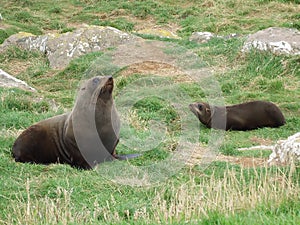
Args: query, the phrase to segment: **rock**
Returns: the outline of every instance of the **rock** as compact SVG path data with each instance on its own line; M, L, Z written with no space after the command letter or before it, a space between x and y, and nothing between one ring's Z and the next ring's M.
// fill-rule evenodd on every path
M3 51L12 46L16 46L22 49L27 50L38 50L44 53L46 52L46 45L48 41L49 38L48 35L38 36L36 36L30 33L24 32L20 32L18 33L13 35L6 39L0 47L0 52Z
M285 164L289 163L293 161L296 162L296 161L300 162L300 132L297 133L289 137L285 140L281 140L277 142L273 148L273 151L269 157L268 163L269 165L278 164Z
M283 54L300 55L300 32L296 29L283 28L275 27L271 27L264 30L259 31L251 35L249 35L243 46L242 51L245 52L249 51L254 48L264 51L270 51L277 54Z
M216 38L227 39L236 38L240 36L241 35L235 34L235 33L224 36L220 36L210 32L195 32L190 36L189 40L192 41L199 43L205 43L212 39L212 38Z
M222 38L227 39L229 39L241 37L241 35L236 33L234 33L227 35L222 37Z
M10 75L1 69L0 70L0 87L6 87L13 88L11 87L18 88L26 90L33 91L35 92L36 90L28 85L28 84L23 81L16 78Z
M199 43L205 43L209 41L211 39L218 36L216 36L216 35L210 32L194 32L189 39L191 41L193 41Z
M117 46L137 39L137 37L133 35L126 33L112 27L100 27L93 26L83 29L79 29L71 33L64 34L57 38L53 38L48 42L47 49L47 55L50 62L50 66L54 68L61 68L66 66L72 59L88 53L97 51L101 51L108 48Z
M142 34L151 35L157 36L161 38L165 38L180 39L180 37L171 31L165 29L159 28L153 28L149 29L145 29L137 31L138 34Z
M57 69L61 69L67 66L71 60L80 56L91 52L100 51L123 44L139 39L138 37L121 31L112 27L86 26L75 31L62 34L50 34L38 36L28 33L21 32L11 36L7 39L4 42L0 47L0 52L13 45L26 50L37 50L45 53L49 61L51 67Z

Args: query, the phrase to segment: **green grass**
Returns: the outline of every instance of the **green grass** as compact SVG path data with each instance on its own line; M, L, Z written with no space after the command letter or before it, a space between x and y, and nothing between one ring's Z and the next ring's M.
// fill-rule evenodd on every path
M186 37L195 31L208 31L221 34L238 33L248 33L272 26L281 26L295 28L299 28L299 1L250 1L244 2L227 0L225 1L216 1L212 2L207 0L199 2L193 1L187 4L183 1L159 1L153 0L128 2L120 0L108 1L77 1L73 0L55 1L55 5L51 4L44 0L24 1L11 1L3 0L1 14L5 18L4 23L8 25L0 36L0 43L2 43L7 36L18 31L23 31L30 32L34 34L40 34L50 30L58 30L61 32L74 29L74 25L82 23L102 25L110 25L126 31L133 30L145 21L152 21L152 26L161 25L174 24L182 29L178 30L179 36Z
M14 89L0 88L0 223L9 224L170 224L299 224L300 212L299 186L300 178L299 164L286 167L245 168L239 165L218 161L211 163L207 168L200 165L184 166L167 180L152 186L136 187L115 183L95 171L85 171L74 169L67 165L39 165L15 163L11 156L11 147L20 132L35 122L68 111L72 108L79 83L95 59L106 63L102 52L88 54L72 61L65 70L52 70L43 54L12 48L0 54L0 68L27 82L39 91L35 93ZM248 157L267 158L271 151L238 151L237 148L259 145L262 140L272 144L299 131L300 123L300 82L300 56L275 56L269 53L253 51L244 55L240 52L243 42L243 38L224 40L216 38L208 43L200 44L189 42L188 37L193 31L210 31L220 34L239 33L246 34L272 25L299 28L299 1L191 1L171 0L153 1L116 1L73 0L55 1L55 4L43 0L25 1L10 1L2 0L0 12L5 19L0 22L0 44L13 33L23 31L40 34L55 30L61 33L73 30L82 23L101 25L109 25L128 32L135 31L143 22L150 22L152 26L159 25L177 26L182 40L171 40L145 35L140 35L144 38L171 42L196 53L203 62L196 67L208 67L214 71L215 78L219 83L226 104L234 104L255 99L271 101L279 106L286 118L287 124L277 129L265 128L246 132L234 131L226 132L220 150L221 154L237 157ZM143 156L127 163L141 168L164 162L176 148L181 134L181 121L175 104L162 96L155 96L144 97L136 102L126 116L131 123L121 134L123 138L135 136L142 140L138 146L142 149L151 134L150 126L153 121L163 122L165 135L163 140L151 150L145 151ZM205 92L196 82L175 82L176 90L190 97L192 101L207 101ZM146 75L137 73L128 76L121 76L125 69L114 74L115 82L114 96L117 100L126 88ZM198 123L197 117L193 117L194 125L199 127L199 136L197 140L205 146L209 144L212 135L211 130ZM117 151L123 154L132 153L133 149L127 146L124 141L119 143ZM112 172L121 172L116 164L111 168ZM187 107L186 114L193 116Z

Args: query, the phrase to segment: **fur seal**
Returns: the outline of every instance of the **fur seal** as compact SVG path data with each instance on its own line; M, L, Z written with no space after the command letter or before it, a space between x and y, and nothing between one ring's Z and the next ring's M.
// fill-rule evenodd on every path
M120 121L113 102L112 93L114 85L112 76L98 76L89 79L81 85L73 108L71 112L56 116L50 118L39 122L31 126L21 133L13 145L12 150L12 154L16 162L27 162L43 164L58 163L65 163L77 168L90 169L94 167L99 163L115 159L119 159L123 160L136 157L138 154L126 156L117 156L115 150L119 140Z
M225 130L240 130L242 131L255 129L265 127L277 127L281 126L285 124L285 119L282 113L278 107L274 104L270 102L264 101L253 101L245 103L227 106L226 107L212 106L207 103L201 102L189 104L189 108L205 126L209 128L213 128Z

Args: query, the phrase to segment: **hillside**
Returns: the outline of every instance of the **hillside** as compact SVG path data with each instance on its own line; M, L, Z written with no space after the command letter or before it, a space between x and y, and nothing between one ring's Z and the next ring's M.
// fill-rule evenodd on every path
M26 82L39 91L33 92L17 89L0 88L0 172L0 224L184 224L300 224L300 169L299 164L267 166L266 162L271 152L267 150L241 151L237 149L259 145L271 145L299 131L300 125L300 56L276 55L269 52L251 51L247 53L240 52L247 35L272 26L300 29L300 2L282 0L238 1L193 1L171 0L122 1L68 0L56 1L34 0L0 0L0 44L10 36L20 31L40 35L50 33L58 35L73 31L85 25L111 26L144 39L146 48L142 45L110 48L105 51L93 52L72 60L67 67L53 70L44 54L12 47L0 54L0 68ZM11 148L18 135L33 123L72 110L79 84L84 78L113 71L115 86L113 94L119 112L123 117L123 128L117 150L118 154L143 153L141 157L122 163L106 163L93 170L81 170L62 164L41 165L16 163L11 156ZM264 128L248 131L219 131L205 128L188 109L188 104L197 101L208 101L230 105L252 100L264 100L273 102L281 109L286 119L286 124L278 128ZM191 34L197 31L205 31L224 36L235 33L239 37L227 39L214 38L204 44L188 41ZM156 61L137 62L140 54L150 55L162 50ZM186 153L185 158L178 165L169 158L179 149ZM157 37L154 33L161 30L178 38ZM205 160L203 154L208 149L214 149L205 156L213 156ZM108 58L112 55L119 60L113 62ZM196 71L197 76L190 75Z

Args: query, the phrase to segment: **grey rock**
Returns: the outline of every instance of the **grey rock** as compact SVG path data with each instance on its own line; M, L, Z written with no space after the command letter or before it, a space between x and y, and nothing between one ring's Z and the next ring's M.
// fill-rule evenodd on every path
M47 48L47 56L49 60L51 67L56 68L61 68L67 65L72 59L88 53L97 51L101 51L108 48L117 46L137 39L137 37L133 35L126 33L111 27L99 27L93 26L83 29L79 29L73 32L62 35L58 38L51 38L51 41L48 41Z
M210 32L193 32L189 39L191 41L193 41L199 43L205 43L209 41L211 39L218 36L216 36L216 35Z
M248 36L247 40L246 40L242 49L243 52L247 52L253 48L264 51L270 51L277 54L281 54L300 55L300 32L296 29L283 28L275 27L270 27Z
M300 132L297 133L289 137L285 140L281 140L276 143L272 150L272 152L270 156L269 157L268 164L272 165L281 164L285 164L293 162L300 161Z
M209 32L195 32L190 36L189 40L192 41L199 43L206 43L212 39L212 38L216 38L225 39L225 40L239 37L240 35L235 33L224 36L217 35L213 33Z
M12 46L16 46L22 49L29 50L38 50L45 53L46 51L46 46L49 37L46 35L40 36L36 36L30 33L23 32L19 32L19 33L13 35L6 39L0 47L0 52L3 51Z
M0 87L13 88L18 88L26 90L33 91L35 92L36 90L28 85L27 83L14 77L10 75L6 72L1 69L0 70Z
M50 34L38 36L28 33L21 32L11 36L7 39L4 42L0 47L0 52L13 45L26 50L37 50L43 52L47 57L52 68L61 69L67 66L71 60L80 56L91 52L100 51L139 39L139 37L121 31L112 27L86 26L75 31L62 34Z
M230 34L222 37L225 39L229 39L241 37L242 35L235 33L231 33L233 34Z

